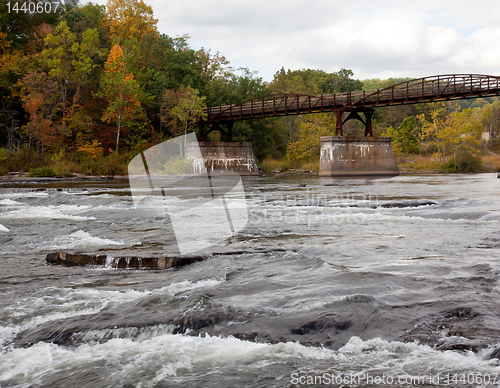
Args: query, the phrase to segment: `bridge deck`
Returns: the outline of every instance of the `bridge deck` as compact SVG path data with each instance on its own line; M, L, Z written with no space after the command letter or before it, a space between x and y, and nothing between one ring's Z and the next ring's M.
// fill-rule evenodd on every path
M237 104L206 108L207 118L201 123L209 123L265 117L300 114L328 111L355 111L375 107L437 101L446 100L500 95L500 77L494 76L470 74L457 74L453 75L441 75L416 79L379 89L324 95L284 94L275 94L251 99Z

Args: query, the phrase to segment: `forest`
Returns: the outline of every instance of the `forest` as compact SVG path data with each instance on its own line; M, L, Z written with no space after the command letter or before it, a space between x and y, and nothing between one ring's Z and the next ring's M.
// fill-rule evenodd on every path
M106 6L90 3L70 7L55 3L38 2L39 7L26 7L27 1L11 0L0 5L0 176L12 172L28 172L33 176L71 176L75 173L98 175L122 175L127 173L127 163L142 150L186 132L196 132L205 107L237 103L251 98L274 93L326 94L386 87L412 78L358 80L351 70L342 68L330 73L315 69L285 70L286 64L276 72L272 81L264 82L253 69L234 68L225 56L208 48L191 48L188 35L174 37L159 32L152 8L141 0L108 0ZM377 108L373 117L374 135L391 136L400 168L414 171L424 170L458 172L467 171L498 171L500 161L494 152L499 152L500 97ZM314 114L234 122L233 141L251 142L260 167L265 171L298 168L317 169L321 137L335 133L335 116L331 113ZM363 130L355 120L344 125L344 135L363 135ZM214 130L207 141L224 141L224 136ZM491 138L486 145L482 140L485 132Z

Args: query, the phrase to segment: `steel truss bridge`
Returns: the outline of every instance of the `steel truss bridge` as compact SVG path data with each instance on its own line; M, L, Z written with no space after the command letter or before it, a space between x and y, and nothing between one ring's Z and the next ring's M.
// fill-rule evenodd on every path
M232 128L234 121L240 120L303 114L333 111L336 117L336 136L343 136L342 126L349 120L356 119L362 122L365 127L364 136L373 136L371 118L375 108L379 107L471 98L494 96L500 95L500 77L496 76L473 74L452 74L420 78L407 81L384 88L323 95L288 94L274 94L250 99L237 104L211 107L205 109L206 119L199 121L200 133L200 140L204 141L207 134L212 131L217 130L226 132L227 142L232 140ZM220 127L221 123L228 129L225 131ZM364 118L358 114L363 112Z

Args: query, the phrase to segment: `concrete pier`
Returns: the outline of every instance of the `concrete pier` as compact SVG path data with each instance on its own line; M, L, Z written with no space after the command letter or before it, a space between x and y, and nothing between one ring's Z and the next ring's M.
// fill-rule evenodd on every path
M391 138L387 137L375 137L369 136L357 137L326 136L321 138L320 166L319 173L319 177L344 177L367 176L395 176L399 175L397 166L391 144Z
M198 145L205 164L208 170L221 170L221 169L233 171L243 176L254 175L259 175L259 173L255 158L252 149L252 143L248 142L199 142ZM187 155L190 155L189 146L188 144Z

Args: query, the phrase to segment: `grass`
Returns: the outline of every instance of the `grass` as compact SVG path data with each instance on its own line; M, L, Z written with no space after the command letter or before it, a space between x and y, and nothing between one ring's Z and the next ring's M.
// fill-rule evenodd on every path
M319 158L311 161L291 161L284 159L281 159L268 158L258 164L259 169L260 169L266 173L270 173L274 171L285 172L291 169L306 170L318 172L319 170Z
M441 172L443 167L443 162L436 160L432 156L416 155L401 155L396 158L398 166L400 171L417 172Z
M455 161L453 157L448 157L445 161L441 161L430 155L401 155L396 157L398 167L401 172L419 173L428 172L440 172L451 173L455 172ZM465 158L457 155L457 172L500 172L500 156L493 155L489 153L485 152L476 158ZM306 170L319 172L319 159L308 161L291 161L272 158L268 158L258 164L259 168L266 173L270 173L276 171L285 172L291 169Z
M444 161L440 161L431 156L421 155L401 155L396 158L400 172L442 172L451 173L455 172L455 161L453 156L449 157ZM457 172L500 172L500 156L493 155L488 153L485 153L476 157L465 157L461 155L457 155Z
M485 171L494 172L500 172L500 156L492 155L493 154L489 154L482 156L482 160L483 168Z

